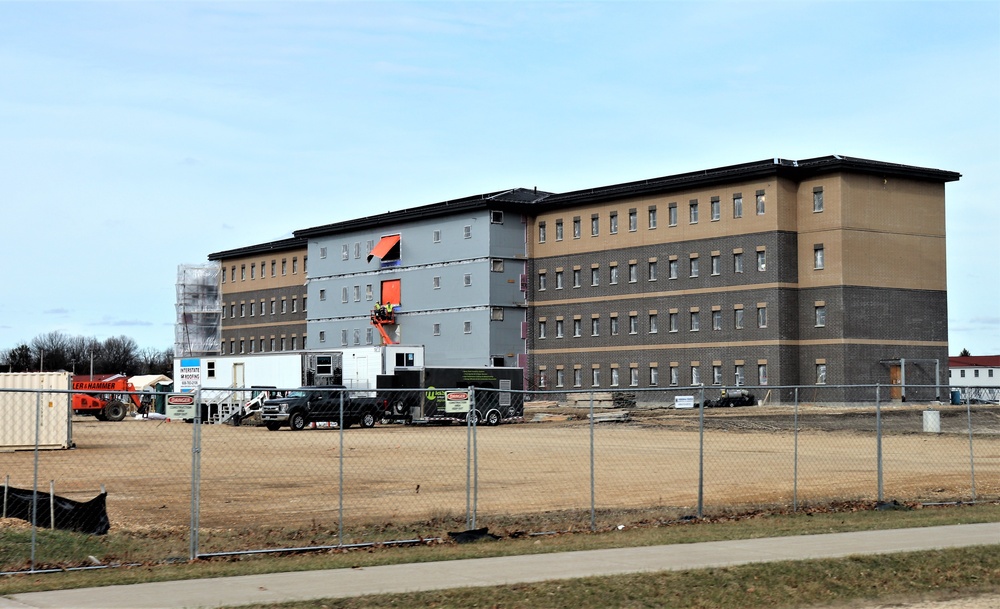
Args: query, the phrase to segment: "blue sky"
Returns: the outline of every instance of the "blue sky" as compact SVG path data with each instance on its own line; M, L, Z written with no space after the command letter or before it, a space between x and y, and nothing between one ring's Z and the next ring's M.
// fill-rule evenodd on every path
M0 2L0 204L4 219L0 245L4 298L0 299L0 350L53 330L99 338L127 334L144 347L172 346L177 264L205 262L209 253L287 237L298 229L510 187L565 191L777 157L796 159L838 154L961 172L963 179L947 185L950 353L1000 354L1000 211L994 181L1000 176L1000 2L556 3L127 2Z

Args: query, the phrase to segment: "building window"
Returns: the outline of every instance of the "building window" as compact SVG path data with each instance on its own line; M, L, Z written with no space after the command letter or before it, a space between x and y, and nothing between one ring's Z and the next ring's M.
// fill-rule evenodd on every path
M767 328L767 310L766 306L758 306L757 311L757 319L759 328Z
M825 265L825 252L823 244L814 245L814 269L819 270L824 269Z
M690 258L690 277L694 278L699 276L699 258L695 257L696 258Z
M674 280L678 278L679 268L679 261L675 259L668 260L668 275L669 279Z
M825 363L817 363L816 366L816 384L825 384L827 376L827 367Z
M342 329L341 332L341 345L346 346L348 345L348 330L346 329Z
M538 291L545 291L547 283L547 274L541 271L538 276Z
M578 368L574 368L573 373L573 387L582 387L582 369Z
M657 261L649 261L648 266L648 281L656 281L657 277Z
M441 240L441 231L436 229L432 231L432 242L435 243L439 243Z
M721 385L722 379L722 374L721 365L712 365L712 385Z
M546 339L546 321L541 319L538 323L538 339Z
M649 386L658 386L658 367L651 365L649 369Z
M320 258L322 259L326 259L327 257L327 247L320 247Z
M546 374L544 370L540 370L538 377L538 385L539 389L545 389L547 383L546 378Z
M694 332L700 330L700 313L697 311L691 311L690 314L690 331Z
M734 325L735 329L744 329L744 311L741 307L740 309L734 309Z
M715 276L720 275L721 263L719 254L713 254L710 259L711 267L711 275Z
M471 334L472 332L472 325L471 321L465 321L463 325L463 332L466 334Z
M671 311L668 315L668 320L669 332L678 332L679 328L679 313Z
M234 264L231 268L231 273L230 277L233 284L236 280L236 268Z
M610 265L609 276L609 283L614 285L618 283L618 268L617 264Z
M639 373L638 368L634 367L630 367L630 386L639 386Z
M637 209L630 209L628 213L628 217L629 231L634 233L637 229Z
M610 317L610 331L611 335L617 336L619 333L619 326L618 319L617 315Z
M764 191L756 191L756 215L765 215L765 195Z
M738 193L733 195L733 218L742 218L743 212L743 202L741 194Z
M767 367L766 363L759 363L758 366L758 385L768 385Z
M563 338L564 334L564 324L562 319L556 319L556 338Z
M320 331L319 334L319 342L323 343L324 341L325 343L326 339L325 331Z
M353 285L354 301L356 302L360 302L361 298L361 296L360 285L355 285L354 287Z
M668 206L668 218L669 226L677 226L677 203L670 203Z
M297 304L298 302L296 297L292 297L292 313L296 313L298 311Z
M490 220L492 224L503 224L503 211L495 210L490 211Z
M670 378L670 386L677 386L679 383L679 368L675 365L671 365L669 370Z
M629 263L628 267L629 277L629 283L633 283L637 282L637 263Z
M579 239L581 236L581 221L580 217L574 217L572 222L573 234L573 239Z
M272 259L271 264L271 277L276 277L277 273L276 272L276 261Z
M472 275L468 273L466 273L463 277L463 286L468 287L472 285Z
M276 342L274 338L270 338L269 341L269 350L272 352L276 351L275 350L275 346Z
M619 372L618 368L611 368L611 374L610 385L616 388L619 384Z
M826 309L825 305L815 305L815 327L825 327L826 317Z
M744 364L736 364L734 371L734 381L736 386L741 386L745 385Z
M557 369L556 374L556 387L563 387L565 379L564 378L564 369Z
M762 271L762 272L766 270L766 253L763 249L757 252L757 267L758 271Z
M597 214L593 214L591 218L591 236L599 236L599 217Z
M287 274L287 261L286 259L282 259L281 264L281 275L284 276Z
M255 314L255 302L251 301L249 304L249 316L254 318Z
M280 314L285 314L287 311L287 303L286 299L282 298L281 303L280 310Z
M432 324L432 334L435 336L440 336L440 323L436 323Z
M270 315L275 315L276 313L276 302L273 298L270 302Z
M342 302L346 304L349 300L349 288L345 286L345 287L342 288Z
M242 265L241 266L241 278L240 276L241 281L245 281L246 279L246 265L244 264Z
M491 321L504 321L504 307L491 307Z
M563 227L563 221L560 219L556 221L556 226L555 224L556 232L556 241L562 241L564 236Z
M609 217L609 234L617 234L618 230L618 216L617 212L610 212Z
M743 253L734 253L733 257L734 263L734 273L743 273Z
M504 272L504 260L500 258L492 258L491 261L491 272Z
M599 318L591 318L591 336L599 336Z
M471 225L465 225L463 228L463 237L466 239L471 239L472 235Z
M349 245L347 244L343 244L342 247L342 260L349 260L350 253L349 252Z
M241 303L240 306L240 316L241 318L246 317L246 307L245 303Z
M582 333L582 321L579 319L573 319L573 337L580 337Z
M689 218L690 224L694 224L698 223L698 204L697 200L692 200L689 204Z
M698 366L692 365L691 368L691 386L697 386L701 384L700 377L700 371Z
M256 263L252 263L250 267L250 279L253 280L256 278Z
M592 387L600 387L600 368L592 368Z
M814 187L813 192L813 212L818 213L824 211L823 187Z
M298 261L297 257L293 257L292 260L292 274L297 274L298 270Z
M591 270L591 286L599 286L599 268L593 267Z
M538 243L546 243L546 222L539 222L538 227Z
M657 324L657 313L649 313L649 333L658 333Z
M563 271L557 269L556 274L556 289L559 290L563 289Z
M710 203L711 221L719 221L721 217L721 205L719 197L712 197Z
M977 369L973 371L974 374L972 375L976 378L980 377L979 376L979 372L981 372Z
M656 206L650 206L648 209L648 229L655 229L657 226L657 211Z
M638 329L637 314L629 314L629 334L638 334Z
M712 320L713 330L722 330L722 315L721 310L712 310Z

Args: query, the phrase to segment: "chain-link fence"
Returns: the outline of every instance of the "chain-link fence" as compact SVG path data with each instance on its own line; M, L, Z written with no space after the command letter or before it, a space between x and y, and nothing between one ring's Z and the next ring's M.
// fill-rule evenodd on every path
M6 391L0 394L0 479L5 480L1 572L42 570L49 567L142 563L230 554L297 551L365 544L414 542L480 527L505 535L600 529L626 524L668 521L750 509L798 509L805 505L847 501L960 502L1000 499L1000 405L899 402L887 386L813 387L697 387L650 390L504 391L490 390L353 392L333 390L298 397L292 390L201 390L194 420L171 420L162 412L131 413L121 422L69 415L69 392ZM73 521L106 506L108 530L102 535ZM308 403L305 417L292 416Z

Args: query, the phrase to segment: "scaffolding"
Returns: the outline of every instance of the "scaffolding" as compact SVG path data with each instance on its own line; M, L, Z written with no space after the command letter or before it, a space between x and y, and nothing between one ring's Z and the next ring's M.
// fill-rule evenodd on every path
M221 329L222 305L220 283L221 265L217 262L192 265L179 265L176 292L175 357L199 357L219 354L221 346Z

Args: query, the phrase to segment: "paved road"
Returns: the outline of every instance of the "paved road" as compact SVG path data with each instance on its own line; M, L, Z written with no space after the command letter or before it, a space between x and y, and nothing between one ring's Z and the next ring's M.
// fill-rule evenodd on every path
M257 575L18 594L0 597L0 609L194 609L350 596L378 593L397 593L477 586L493 586L602 575L709 568L761 562L839 557L995 544L1000 546L1000 523L976 524L728 541L460 560L444 563L417 563L360 568Z

